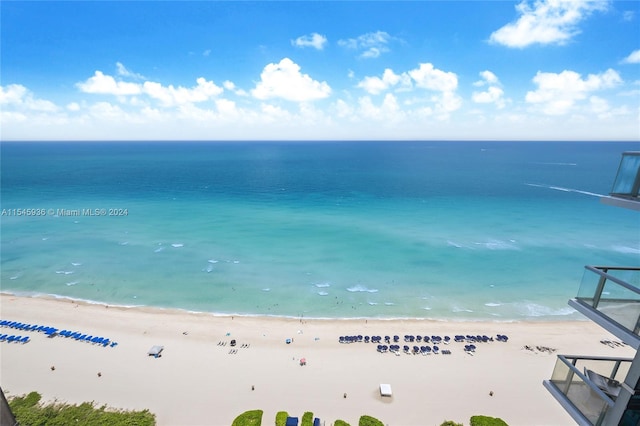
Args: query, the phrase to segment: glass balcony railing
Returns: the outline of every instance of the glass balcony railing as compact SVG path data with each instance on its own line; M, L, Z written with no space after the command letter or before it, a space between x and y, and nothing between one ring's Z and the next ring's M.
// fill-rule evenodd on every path
M619 359L607 357L582 357L559 355L551 378L548 382L556 388L556 394L562 394L581 415L589 421L592 425L597 426L601 424L609 410L615 405L615 401L622 388L621 384L626 376L632 363L632 359Z
M640 152L623 152L622 157L614 184L610 195L616 197L628 198L638 200L640 187Z
M627 332L639 337L640 327L640 267L619 267L585 266L585 270L576 300L595 310L615 323L618 327L622 327Z

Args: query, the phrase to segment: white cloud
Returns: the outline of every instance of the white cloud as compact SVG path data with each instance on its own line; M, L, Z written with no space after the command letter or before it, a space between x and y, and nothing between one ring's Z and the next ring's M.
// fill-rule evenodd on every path
M393 39L389 34L383 31L379 31L375 32L367 33L356 38L352 38L338 41L338 45L350 49L363 52L359 56L362 58L376 58L390 50L388 47L389 42Z
M314 48L318 50L323 50L323 49L327 42L327 38L324 36L314 32L313 34L298 37L297 39L291 41L292 45L298 47L304 48L306 47L310 47Z
M486 84L498 84L499 82L497 76L493 73L490 71L487 70L480 72L481 80L478 81L473 84L477 86L482 86Z
M127 69L122 63L118 62L116 63L117 73L117 74L121 76L126 77L143 80L146 78L140 74L136 73L133 72Z
M494 86L490 86L486 91L482 92L473 92L472 97L473 101L477 103L494 103L500 108L504 107L504 102L503 98L504 92L501 88Z
M202 55L206 57L210 56L211 52L211 49L207 49L203 51Z
M96 71L94 76L83 82L75 84L82 92L92 94L102 94L118 96L120 101L124 103L128 101L132 104L137 104L144 103L134 95L146 95L153 99L160 101L163 106L168 107L175 105L181 105L194 102L204 102L221 94L224 89L201 77L196 80L197 85L191 88L186 88L181 86L175 87L173 85L165 86L157 82L147 81L143 83L136 83L120 81L116 81L114 77L104 74L100 71ZM126 96L134 96L129 98Z
M241 89L240 89L232 82L228 80L227 80L223 82L223 88L227 90L232 92L239 96L248 96L248 94L245 90Z
M504 26L491 34L490 41L510 47L523 48L533 44L564 44L580 32L578 25L583 19L595 11L604 11L608 9L609 0L536 0L532 7L527 0L524 0L515 7L520 16L517 20Z
M59 108L51 101L35 98L31 92L24 86L17 84L12 84L5 87L0 86L0 105L5 105L12 108L23 111L27 111L51 113L59 110Z
M447 72L437 69L430 63L421 63L417 69L411 70L408 73L411 78L415 81L417 87L435 91L446 92L450 92L456 90L458 82L456 74L452 72Z
M504 108L505 104L504 93L503 89L499 87L500 83L496 75L490 71L487 70L480 72L481 80L474 82L473 85L479 87L488 86L485 91L479 92L474 91L472 94L472 100L477 103L481 103L486 104L490 103L494 104L499 108Z
M537 90L527 92L525 99L528 103L540 106L543 113L549 115L563 115L569 113L574 106L578 101L586 99L590 92L612 88L622 83L622 80L616 71L610 69L600 74L589 74L585 80L577 72L565 70L560 73L548 73L538 72L532 81L538 86Z
M640 49L634 51L621 62L626 63L632 64L639 63L640 63Z
M262 100L274 98L280 98L291 101L300 102L312 101L325 98L330 95L331 89L327 83L314 80L307 74L302 74L298 65L288 58L284 58L277 64L271 63L266 66L261 74L261 79L250 93L256 98Z
M404 86L410 86L411 82L409 77L405 72L399 75L394 73L391 69L387 68L383 73L382 78L376 76L372 77L366 77L358 83L357 87L361 88L368 92L368 93L376 95L400 83Z
M221 94L224 90L212 82L201 77L196 80L197 85L192 88L186 88L181 86L175 87L173 85L163 86L159 83L146 81L143 85L144 93L155 99L159 100L164 106L182 105L190 103L204 102Z
M98 94L123 95L136 95L142 93L142 86L135 83L117 81L111 76L103 74L101 71L95 71L95 74L84 82L78 83L76 85L80 90L86 93Z

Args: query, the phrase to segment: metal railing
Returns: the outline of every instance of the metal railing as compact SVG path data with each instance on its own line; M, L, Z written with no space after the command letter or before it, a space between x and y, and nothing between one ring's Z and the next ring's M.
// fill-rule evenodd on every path
M585 266L585 270L576 299L582 303L597 311L628 332L638 337L640 332L640 267Z
M640 152L623 152L621 160L610 196L633 199L638 199L640 188Z
M552 376L549 381L555 388L572 406L577 411L594 426L600 425L604 419L608 411L615 405L616 393L620 388L615 387L617 383L622 383L627 374L633 360L608 357L599 357L558 355ZM610 386L603 386L604 377ZM600 382L594 382L589 376Z

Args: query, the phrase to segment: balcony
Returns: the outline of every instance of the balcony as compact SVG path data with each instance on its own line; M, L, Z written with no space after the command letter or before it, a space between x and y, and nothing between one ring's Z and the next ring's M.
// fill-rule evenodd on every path
M637 350L640 346L640 267L633 267L586 266L577 297L569 301L569 305L632 347Z
M629 391L623 382L632 364L633 359L622 359L606 357L583 357L558 355L551 379L543 382L545 386L579 425L588 426L598 426L604 423L620 392L624 390Z
M624 152L622 157L612 190L609 196L601 198L603 203L615 206L633 209L634 210L640 210L640 199L639 195L640 189L640 152Z

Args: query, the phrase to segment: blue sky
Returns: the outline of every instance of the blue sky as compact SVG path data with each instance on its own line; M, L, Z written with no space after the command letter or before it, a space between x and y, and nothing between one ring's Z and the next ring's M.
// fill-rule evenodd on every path
M0 119L2 140L224 140L228 139L347 140L387 139L400 140L640 140L640 1L528 0L522 1L260 1L219 1L57 2L0 1Z

